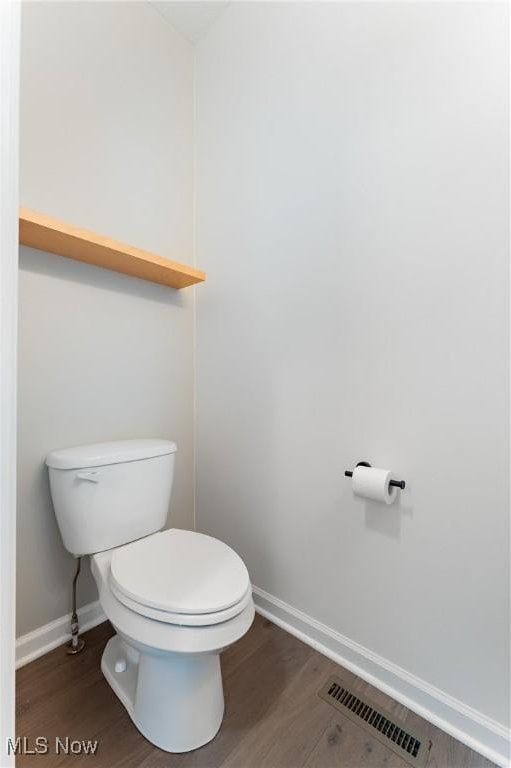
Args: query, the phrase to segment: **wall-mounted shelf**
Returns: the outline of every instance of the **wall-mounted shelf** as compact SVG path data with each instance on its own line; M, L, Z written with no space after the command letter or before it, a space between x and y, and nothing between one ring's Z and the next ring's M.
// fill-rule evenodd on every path
M89 231L26 208L20 208L19 217L19 239L21 244L143 279L179 289L204 281L206 277L205 273L199 270Z

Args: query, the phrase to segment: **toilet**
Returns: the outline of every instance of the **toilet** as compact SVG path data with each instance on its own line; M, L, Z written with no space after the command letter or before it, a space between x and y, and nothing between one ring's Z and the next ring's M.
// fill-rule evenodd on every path
M51 452L47 458L52 500L64 547L76 557L89 555L101 606L116 632L105 647L101 663L102 672L141 733L157 747L170 752L185 752L198 748L214 738L222 722L224 706L220 653L247 633L255 616L248 570L240 557L227 545L211 536L180 529L162 530L166 522L173 480L176 444L163 439L138 439L88 445Z

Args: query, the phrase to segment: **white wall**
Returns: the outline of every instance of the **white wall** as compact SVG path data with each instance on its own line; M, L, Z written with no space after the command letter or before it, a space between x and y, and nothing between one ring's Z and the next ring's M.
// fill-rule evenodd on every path
M0 264L0 527L0 765L4 768L14 767L14 756L8 754L8 739L13 739L15 731L15 575L16 487L16 374L17 340L18 234L19 69L20 49L20 9L18 3L0 3Z
M509 715L508 392L508 23L505 3L244 3L232 4L199 45L197 66L198 260L209 276L198 305L198 528L230 542L246 560L254 584L501 724ZM408 482L399 505L386 508L354 498L344 472L362 458L394 470Z
M44 3L23 3L21 74L21 204L188 263L193 260L193 50L148 3ZM51 505L44 459L49 450L87 442L141 436L169 436L179 446L170 524L193 528L193 292L172 290L45 253L23 248L20 267L18 591L18 635L68 613L74 563L61 544ZM79 589L81 604L96 598L96 591L90 574L86 572Z

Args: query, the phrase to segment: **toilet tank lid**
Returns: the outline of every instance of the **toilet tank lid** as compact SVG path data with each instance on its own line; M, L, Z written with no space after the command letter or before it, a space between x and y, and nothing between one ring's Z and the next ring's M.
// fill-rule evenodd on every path
M151 438L147 439L133 439L85 445L53 451L46 457L46 463L48 467L59 469L75 469L99 466L103 466L152 458L176 452L177 447L174 442L162 439Z

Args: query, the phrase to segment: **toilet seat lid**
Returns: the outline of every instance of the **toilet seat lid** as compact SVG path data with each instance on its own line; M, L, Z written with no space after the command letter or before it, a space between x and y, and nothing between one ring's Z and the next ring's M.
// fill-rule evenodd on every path
M113 553L110 568L111 580L118 591L140 604L164 611L182 614L207 614L223 611L240 602L246 594L250 584L248 572L241 558L227 545L215 538L191 531L171 529L138 540L124 546Z

